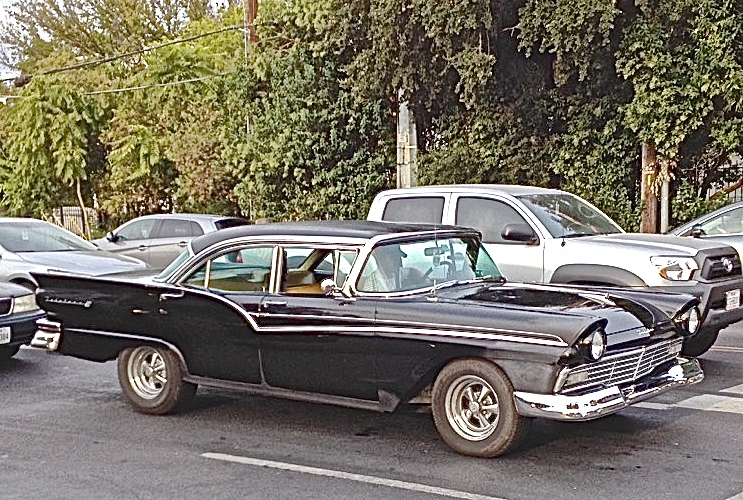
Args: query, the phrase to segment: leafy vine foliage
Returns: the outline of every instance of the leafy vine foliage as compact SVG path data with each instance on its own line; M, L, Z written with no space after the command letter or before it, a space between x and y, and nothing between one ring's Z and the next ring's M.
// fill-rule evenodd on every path
M414 113L418 134L420 183L522 183L565 188L589 199L630 230L638 228L640 208L638 191L641 144L653 144L672 178L672 223L680 223L723 202L711 195L743 182L740 158L743 133L743 0L323 0L260 0L256 23L257 41L245 40L243 1L165 0L15 0L0 28L0 62L32 77L24 86L5 85L0 110L0 211L41 217L62 204L95 204L113 223L144 213L163 211L220 212L278 219L363 218L375 192L395 185L396 111L402 98Z

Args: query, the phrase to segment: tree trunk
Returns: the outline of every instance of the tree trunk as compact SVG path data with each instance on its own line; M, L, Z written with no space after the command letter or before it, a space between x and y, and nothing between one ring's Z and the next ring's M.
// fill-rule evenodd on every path
M80 179L78 178L76 182L76 190L78 201L79 206L81 211L81 216L82 226L81 231L84 236L89 240L91 239L91 236L89 228L89 224L87 218L87 213L85 209L84 201L82 196Z
M653 144L644 143L642 147L642 165L641 188L642 215L640 227L640 232L645 233L658 233L658 228L659 211L658 208L658 195L656 185L656 179L658 175L658 165L655 148Z

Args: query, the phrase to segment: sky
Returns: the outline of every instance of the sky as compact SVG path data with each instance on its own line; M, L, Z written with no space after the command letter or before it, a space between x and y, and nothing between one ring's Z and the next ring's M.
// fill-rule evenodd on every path
M5 9L10 5L10 0L0 0L0 20L5 20ZM15 73L11 72L6 68L0 65L0 78L3 78L15 76ZM0 50L2 50L1 46Z

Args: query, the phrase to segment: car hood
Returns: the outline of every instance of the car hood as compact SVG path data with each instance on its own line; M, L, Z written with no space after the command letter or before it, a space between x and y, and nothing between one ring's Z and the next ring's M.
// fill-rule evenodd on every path
M507 283L498 285L479 285L456 287L442 291L441 296L459 302L472 301L488 307L497 306L501 311L510 310L518 322L518 311L529 309L542 330L556 334L571 345L585 329L597 322L604 322L609 347L637 342L649 338L652 331L665 332L673 328L671 318L698 303L697 299L689 295L668 293L658 294L657 300L654 293L619 289L599 289L583 287L568 287L549 285ZM499 318L507 318L512 315L498 313ZM477 313L471 309L470 314Z
M567 245L588 245L592 248L597 249L612 247L643 254L651 255L683 255L694 256L701 250L719 249L724 243L707 240L660 234L634 233L619 233L617 234L602 235L568 238L564 239Z
M24 252L15 254L19 262L22 262L37 271L61 271L69 273L88 275L100 275L147 268L146 264L137 259L100 250L80 250L78 251L44 252Z

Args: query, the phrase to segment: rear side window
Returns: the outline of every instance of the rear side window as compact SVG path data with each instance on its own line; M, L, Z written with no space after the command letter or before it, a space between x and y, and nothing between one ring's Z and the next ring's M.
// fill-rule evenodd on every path
M159 229L158 234L158 238L168 238L189 237L203 235L204 233L198 223L184 219L164 219Z
M444 203L444 197L405 197L389 200L383 213L382 220L393 222L415 222L439 224L442 222Z
M251 223L249 220L240 218L228 218L222 219L215 221L215 227L218 229L222 229L241 226L245 225L249 225Z
M523 217L513 208L507 204L498 200L473 197L462 197L458 199L455 224L476 228L481 231L483 236L482 240L486 243L511 243L502 239L501 234L505 225L517 223L526 223Z

